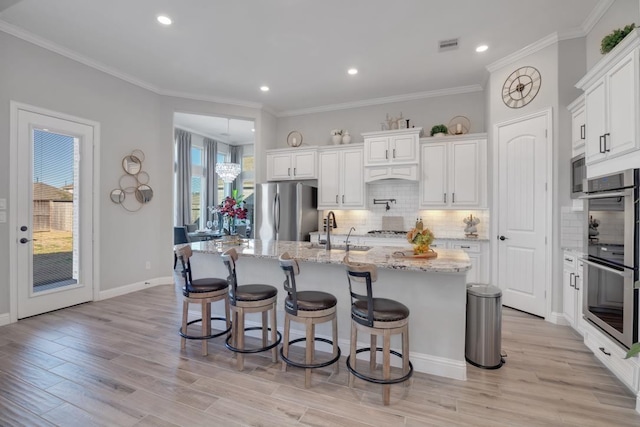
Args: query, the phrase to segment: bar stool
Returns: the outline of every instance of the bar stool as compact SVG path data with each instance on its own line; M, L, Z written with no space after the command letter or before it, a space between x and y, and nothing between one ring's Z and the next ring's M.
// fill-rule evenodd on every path
M244 354L255 353L272 350L272 361L277 363L277 347L283 337L277 329L276 310L277 290L274 286L262 284L237 285L236 266L238 255L234 248L230 248L222 254L222 258L229 271L228 282L230 286L230 305L233 318L231 335L226 338L226 347L237 354L237 368L243 371L244 363ZM245 332L252 330L262 330L262 347L245 349ZM262 326L245 328L245 313L262 313ZM269 327L268 315L271 310L271 327ZM271 338L269 343L267 337L269 331L271 331Z
M280 352L282 360L282 368L285 372L288 365L305 369L305 387L310 387L311 381L311 370L328 366L337 362L341 356L341 352L338 346L337 321L336 310L337 300L334 295L319 291L297 291L295 276L300 272L298 262L286 252L279 257L280 265L284 272L286 280L282 283L288 295L285 301L284 342ZM329 361L315 362L315 341L321 341L332 345L333 349L332 357ZM306 341L304 363L294 361L289 358L289 346L302 341ZM306 324L306 334L304 338L300 338L289 341L291 321ZM315 336L315 325L332 321L332 340ZM338 372L338 364L334 365L334 372Z
M180 259L182 266L182 274L185 280L185 284L182 289L184 298L183 301L183 310L182 323L179 333L181 337L181 349L186 349L186 339L202 340L202 356L208 355L208 340L229 333L231 329L230 320L230 311L228 291L228 284L226 280L217 278L202 278L193 280L190 259L192 255L192 248L187 245L175 251L176 256ZM201 304L201 311L202 315L200 319L188 321L188 309L190 303L197 303ZM211 303L224 300L225 310L225 317L211 317ZM225 321L226 325L226 330L216 334L211 334L211 320L218 320ZM187 334L187 326L198 322L202 322L202 331L201 335L197 336Z
M412 376L413 367L409 359L409 343L408 326L409 310L405 305L393 300L382 298L373 298L372 283L377 280L377 266L370 264L350 262L347 255L343 261L346 267L351 299L351 332L350 353L346 363L349 373L349 387L353 387L355 377L374 383L383 385L383 404L388 406L390 399L390 385L406 381ZM382 379L360 373L356 368L357 353L370 352L370 369L372 373L376 368L376 351L381 351L383 356L382 371ZM391 367L390 362L391 354L402 359L402 376L391 378ZM370 347L356 350L358 330L370 334ZM402 354L390 349L390 337L395 334L401 334L402 342ZM355 281L366 285L366 294L360 294L353 291L356 286ZM383 348L377 347L376 343L378 334L383 337Z

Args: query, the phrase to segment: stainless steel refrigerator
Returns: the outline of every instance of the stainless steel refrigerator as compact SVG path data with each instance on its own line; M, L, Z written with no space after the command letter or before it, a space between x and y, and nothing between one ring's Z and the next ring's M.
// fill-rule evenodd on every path
M262 240L301 241L310 241L309 233L318 229L317 188L298 182L279 182L273 183L259 184L256 188L255 211L255 238Z

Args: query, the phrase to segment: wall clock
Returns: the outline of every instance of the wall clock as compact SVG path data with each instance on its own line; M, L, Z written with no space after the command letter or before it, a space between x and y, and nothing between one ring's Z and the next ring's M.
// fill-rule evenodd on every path
M525 66L515 70L505 81L502 90L502 97L504 104L511 108L519 108L523 107L532 101L538 93L541 86L541 74L536 68L529 66Z

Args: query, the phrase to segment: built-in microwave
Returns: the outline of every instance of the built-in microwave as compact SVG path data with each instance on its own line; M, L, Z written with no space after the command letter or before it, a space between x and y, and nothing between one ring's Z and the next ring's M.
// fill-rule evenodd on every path
M572 200L578 198L582 195L584 191L583 186L583 182L586 177L586 172L585 155L581 154L571 159L571 189L570 191Z

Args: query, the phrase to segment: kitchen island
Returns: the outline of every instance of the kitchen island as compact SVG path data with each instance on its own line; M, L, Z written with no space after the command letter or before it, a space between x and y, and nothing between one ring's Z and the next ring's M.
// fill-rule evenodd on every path
M378 268L378 280L374 285L374 296L395 299L410 308L410 358L416 371L462 380L466 380L465 343L466 292L466 273L472 267L468 256L463 250L439 249L437 259L417 259L397 256L398 247L374 247L366 251L348 251L350 260L375 264ZM260 283L275 285L280 291L278 298L278 326L282 329L283 307L285 295L282 285L284 275L277 260L282 253L287 252L299 261L301 273L297 281L299 290L320 290L334 294L338 300L338 316L339 344L345 355L348 351L350 332L350 300L347 279L343 261L346 252L342 250L326 250L306 242L250 240L239 246L223 245L219 242L209 241L190 243L195 254L192 258L194 277L227 277L227 272L219 255L230 247L235 247L240 257L237 267L239 284ZM329 325L318 325L317 335L330 336ZM292 338L305 336L302 329L293 330L301 325L292 324ZM218 316L223 310L214 304L213 310ZM401 343L392 341L392 348L398 349ZM405 253L410 255L411 249L407 246ZM365 347L369 345L363 342L358 346Z

